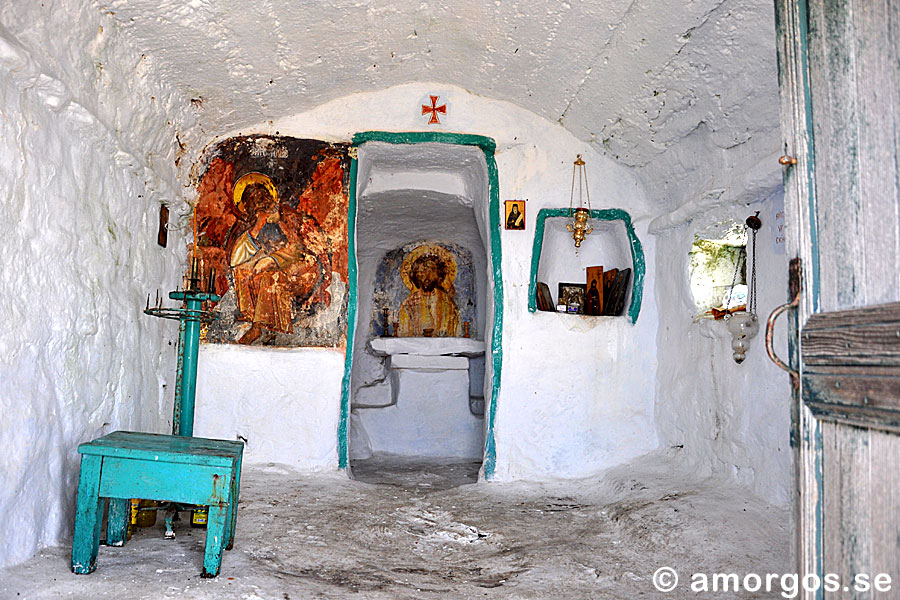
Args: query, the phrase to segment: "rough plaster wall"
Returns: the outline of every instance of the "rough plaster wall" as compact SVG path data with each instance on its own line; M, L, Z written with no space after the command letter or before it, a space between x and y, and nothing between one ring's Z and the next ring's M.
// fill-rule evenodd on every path
M0 338L0 411L5 416L0 431L0 565L22 561L42 546L58 543L71 534L78 467L77 444L117 428L163 431L169 419L177 326L141 315L148 291L171 288L177 282L180 235L172 230L168 251L155 245L159 203L177 201L180 189L175 178L174 124L181 116L176 102L109 23L86 2L4 3L0 11L0 230L8 248L0 266L4 286L0 309L7 332Z
M390 406L379 408L362 408L355 411L358 419L353 422L363 429L373 452L407 456L440 458L455 457L480 461L483 453L484 429L483 418L472 414L469 407L468 361L463 357L428 357L414 356L415 368L397 368L398 359L394 364L392 378L397 390L397 403Z
M622 463L655 449L658 444L654 423L657 321L653 269L649 269L644 284L644 300L637 324L632 326L626 317L592 317L544 312L526 312L528 266L523 259L530 256L531 235L516 239L509 232L504 239L504 280L507 284L504 323L504 369L497 429L498 478L517 479L588 476L598 470ZM576 259L574 245L569 237L546 235L542 255L571 256L578 261L591 254L590 264L611 264L609 259L619 254L616 244L587 236ZM638 211L626 198L640 198L639 189L605 178L604 195L621 201L602 203L602 207L622 207L639 216L634 226L651 265L655 246ZM529 202L528 232L532 233L538 204ZM553 196L553 184L541 194L530 193L531 197ZM568 281L584 281L571 271L564 275ZM547 228L565 226L548 220ZM630 255L627 263L615 266L631 266Z
M247 464L276 462L307 471L330 470L337 464L337 446L333 436L322 435L337 430L339 416L328 401L341 396L340 379L321 376L342 370L344 361L342 353L329 349L309 348L279 349L218 344L203 344L200 349L197 389L197 408L194 433L198 436L225 439L239 439L245 442L244 460ZM221 410L223 404L231 410Z
M775 191L781 183L780 141L773 6L769 1L710 2L706 19L690 31L678 53L644 80L623 119L607 125L599 137L607 153L636 167L654 205L666 207L648 226L658 243L657 258L659 321L659 383L656 415L662 450L676 453L703 472L726 473L770 501L788 503L790 467L789 430L789 389L786 377L764 356L764 318L785 299L787 258L772 251L772 204L780 202ZM754 210L761 210L765 228L759 235L759 315L762 328L742 366L731 360L730 339L722 322L691 322L695 311L688 284L688 253L695 233L727 216L742 222ZM784 337L777 338L784 353Z
M781 181L776 161L781 147L773 3L765 0L703 1L709 10L702 20L679 36L680 49L666 63L641 78L640 60L631 65L623 83L639 79L634 96L614 121L609 121L595 137L610 156L639 168L639 176L646 185L653 202L675 212L674 220L684 219L680 212L757 201ZM673 15L672 24L679 23L683 17ZM656 28L653 32L654 39L664 31Z
M650 223L650 232L659 235L657 257L659 320L659 383L656 416L663 451L675 452L703 472L728 474L771 502L789 502L790 451L789 446L789 388L784 375L765 358L763 332L754 340L746 362L737 366L731 358L730 339L722 322L691 322L695 311L688 283L688 252L695 233L728 216L742 222L753 210L762 209L765 227L760 234L758 314L762 321L786 296L786 257L772 253L772 214L767 207L781 200L770 198L782 178L777 161L780 144L773 10L770 2L720 2L691 34L691 42L643 87L629 118L611 126L603 136L604 148L619 160L635 165L655 204L668 207ZM635 130L645 132L638 145L631 138ZM650 144L656 153L645 151Z
M272 133L346 142L358 131L450 131L479 134L495 138L501 200L528 198L526 231L501 231L504 303L503 372L495 426L497 450L496 480L584 476L626 461L657 447L654 420L657 321L655 316L654 271L650 268L645 284L643 309L636 327L623 318L585 318L527 311L527 294L535 218L539 209L568 207L572 162L578 152L584 154L592 188L591 197L595 208L617 207L630 211L648 257L654 256L654 241L646 235L650 212L641 186L626 169L601 156L560 127L514 105L481 97L447 85L422 83L399 86L379 92L351 95L298 115L230 132L223 132L223 137L249 132ZM436 88L443 90L453 116L451 125L427 126L419 111L420 99ZM315 398L337 412L339 398ZM343 370L337 368L318 377L340 379ZM337 441L334 431L321 431L321 436ZM488 214L475 215L482 228ZM574 252L567 244L557 251ZM491 381L490 363L484 378ZM291 377L288 372L275 377Z
M265 0L248 10L246 4L197 1L186 3L174 0L103 0L98 4L113 13L135 39L158 48L157 55L182 82L185 92L204 98L205 110L216 129L245 126L300 110L306 110L348 94L377 89L422 79L423 74L488 95L513 99L548 120L557 121L588 74L600 48L609 41L617 25L628 14L629 0L569 3L542 0L487 3L476 0L399 3L392 0L374 0L363 3L347 0L305 4L300 12L290 0ZM696 15L697 11L680 8L680 12ZM672 7L682 2L671 0Z
M657 423L662 451L681 457L701 474L724 474L748 485L753 492L773 503L784 504L790 501L790 387L788 377L767 358L764 345L765 320L773 309L787 300L787 256L776 252L774 242L775 225L772 208L782 206L780 189L763 202L719 208L679 227L668 230L657 238L658 305L660 312ZM760 334L752 340L747 358L740 366L733 361L729 335L723 321L703 320L692 322L696 311L689 287L688 254L695 234L722 220L731 219L741 222L759 209L763 226L758 235L758 293L757 310L760 321ZM786 323L783 318L778 324L775 346L782 357L786 355Z

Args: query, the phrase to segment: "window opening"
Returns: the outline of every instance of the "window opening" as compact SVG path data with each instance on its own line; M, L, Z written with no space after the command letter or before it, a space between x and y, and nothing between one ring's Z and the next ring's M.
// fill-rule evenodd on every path
M690 288L695 305L697 318L720 318L729 312L745 309L748 291L746 272L747 242L746 229L743 224L733 221L727 221L713 227L711 233L696 234L690 252Z

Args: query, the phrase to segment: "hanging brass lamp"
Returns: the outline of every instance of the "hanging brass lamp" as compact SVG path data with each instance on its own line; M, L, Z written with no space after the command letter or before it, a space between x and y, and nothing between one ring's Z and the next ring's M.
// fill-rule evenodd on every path
M576 248L579 248L585 237L593 231L588 183L582 155L578 154L573 166L573 171L567 227L572 234ZM577 179L579 194L579 200L577 208L574 204L574 193ZM584 199L588 200L585 207Z

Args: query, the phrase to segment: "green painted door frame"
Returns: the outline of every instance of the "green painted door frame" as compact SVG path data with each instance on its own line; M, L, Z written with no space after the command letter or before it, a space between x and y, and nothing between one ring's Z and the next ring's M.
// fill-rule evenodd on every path
M493 282L493 322L491 326L491 339L490 358L492 367L491 392L487 404L484 448L482 472L485 480L491 480L496 466L496 451L494 433L497 400L499 395L502 363L503 285L501 270L500 211L498 172L494 156L496 145L493 139L478 135L438 132L391 132L369 131L355 134L351 144L355 148L369 141L397 144L439 143L480 147L484 155L488 175L489 195L489 267ZM352 362L358 303L356 251L355 246L358 161L351 156L348 219L349 286L347 341L338 432L339 469L346 469L349 464L349 423Z

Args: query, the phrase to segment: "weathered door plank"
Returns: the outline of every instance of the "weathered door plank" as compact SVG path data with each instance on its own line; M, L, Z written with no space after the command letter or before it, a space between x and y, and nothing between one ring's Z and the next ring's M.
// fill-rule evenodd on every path
M820 419L892 431L900 431L900 302L892 304L838 312L817 314L810 317L802 334L802 384L804 400Z
M820 306L822 310L835 310L858 306L865 279L862 257L863 249L859 243L864 233L859 211L858 168L857 160L858 146L855 59L852 42L854 35L850 0L809 1L809 52L810 86L813 108L816 170L815 190L817 202L817 222L820 247L829 251L820 253ZM831 118L817 118L826 114Z
M900 153L897 143L898 109L900 102L898 91L900 63L895 62L900 23L892 13L890 1L853 0L852 12L855 34L854 42L855 56L856 94L858 105L858 187L863 233L861 255L865 281L865 304L874 304L898 300L900 274L896 269L896 260L900 252L900 232L898 226L898 186L896 158Z

